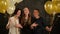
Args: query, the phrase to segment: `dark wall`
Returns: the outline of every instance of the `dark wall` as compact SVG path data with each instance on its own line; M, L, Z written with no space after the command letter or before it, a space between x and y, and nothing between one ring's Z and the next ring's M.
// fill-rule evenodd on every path
M7 15L3 14L0 13L0 34L8 34L8 30L6 28L6 24L8 23L8 19Z

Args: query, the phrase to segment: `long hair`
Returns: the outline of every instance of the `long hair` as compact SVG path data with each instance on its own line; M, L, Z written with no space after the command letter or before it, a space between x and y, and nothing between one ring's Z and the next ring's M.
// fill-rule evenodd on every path
M21 10L21 14L22 13L22 10L21 9L17 8L19 9L15 9L13 14L11 15L14 16L17 14L18 10ZM20 15L19 19L19 23L21 23L21 20L22 14Z
M25 19L25 15L23 10L22 16L21 23L23 26L26 25L25 21L24 23ZM31 15L29 11L28 18L28 22L27 23L29 26L31 23ZM27 8L29 7L24 7Z

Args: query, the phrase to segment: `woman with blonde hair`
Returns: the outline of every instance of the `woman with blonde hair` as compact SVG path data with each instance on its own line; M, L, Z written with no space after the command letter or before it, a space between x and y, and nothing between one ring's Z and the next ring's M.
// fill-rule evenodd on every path
M25 7L23 10L22 18L21 23L23 27L22 32L22 34L31 34L30 26L31 24L31 17L28 7Z

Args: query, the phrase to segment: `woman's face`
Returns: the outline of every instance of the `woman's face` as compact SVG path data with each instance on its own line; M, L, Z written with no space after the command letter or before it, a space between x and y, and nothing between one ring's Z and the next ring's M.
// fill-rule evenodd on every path
M21 10L18 10L17 15L18 18L21 14Z
M39 16L39 14L38 10L34 10L33 14L35 16L33 17Z
M29 14L29 9L28 8L24 8L24 14L27 15Z

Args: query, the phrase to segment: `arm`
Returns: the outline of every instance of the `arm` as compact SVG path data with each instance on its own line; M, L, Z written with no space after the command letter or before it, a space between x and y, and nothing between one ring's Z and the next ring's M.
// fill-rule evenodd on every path
M12 19L9 19L7 25L6 24L6 29L9 29L10 24L11 20Z
M44 29L47 31L51 31L52 27L50 27L50 25L49 21L44 20Z
M15 27L19 28L23 28L21 24L19 22L19 20L15 22Z
M16 24L15 27L19 28L23 28L21 24Z

